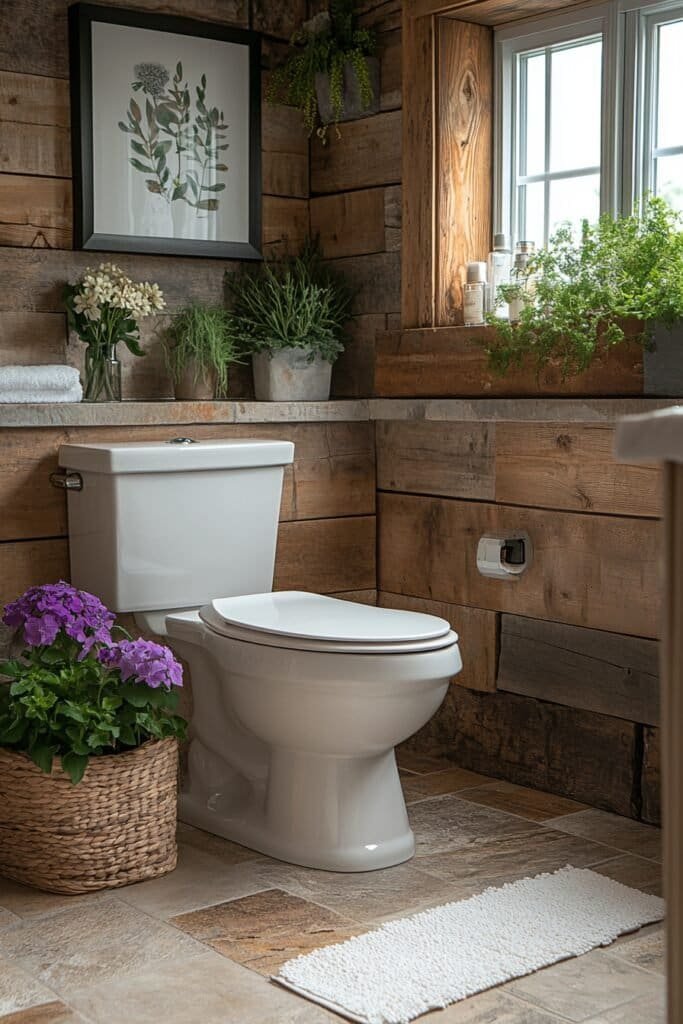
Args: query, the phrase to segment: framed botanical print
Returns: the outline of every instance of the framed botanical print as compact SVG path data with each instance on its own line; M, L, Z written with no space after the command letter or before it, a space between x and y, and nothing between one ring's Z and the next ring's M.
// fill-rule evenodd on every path
M74 196L74 245L81 249L260 259L261 204L260 131L260 37L252 32L188 19L78 3L69 9Z

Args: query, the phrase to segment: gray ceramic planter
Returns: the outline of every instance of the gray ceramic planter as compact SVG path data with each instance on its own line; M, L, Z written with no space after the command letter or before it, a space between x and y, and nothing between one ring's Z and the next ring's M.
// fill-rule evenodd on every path
M174 390L176 400L197 401L214 399L216 387L216 370L205 372L198 366L193 358L184 368L178 379L175 383Z
M312 362L308 361L308 351L301 348L282 349L271 356L268 352L253 354L253 368L255 397L257 401L319 401L329 399L330 392L332 364L317 356Z
M349 121L369 116L375 114L379 111L380 99L380 67L378 58L367 56L366 61L369 73L373 96L372 102L367 108L363 108L357 76L352 65L347 63L344 69L344 86L343 107L339 121ZM318 106L321 120L323 124L331 124L334 120L334 114L330 100L329 81L329 75L322 73L317 73L315 79Z

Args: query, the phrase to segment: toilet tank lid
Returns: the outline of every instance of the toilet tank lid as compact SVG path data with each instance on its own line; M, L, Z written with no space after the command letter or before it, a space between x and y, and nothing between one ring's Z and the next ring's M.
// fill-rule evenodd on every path
M244 468L285 465L293 462L294 444L287 441L251 439L208 439L194 440L189 437L170 437L165 441L119 442L61 445L59 451L59 465L66 469L104 474L165 472Z

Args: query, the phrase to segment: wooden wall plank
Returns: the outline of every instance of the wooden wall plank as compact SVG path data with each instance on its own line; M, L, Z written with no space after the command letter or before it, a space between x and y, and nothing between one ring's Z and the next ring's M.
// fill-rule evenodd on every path
M399 251L402 243L402 191L401 186L392 186L384 190L384 211L385 241L384 248L388 251Z
M352 312L356 315L398 312L400 308L401 297L400 252L372 254L342 258L333 262L333 266L344 275L355 292Z
M379 589L605 630L637 636L656 637L660 627L659 530L656 521L550 511L466 501L382 493L379 497ZM482 577L476 567L476 549L480 536L505 534L526 529L532 540L534 551L531 567L513 582Z
M587 711L651 725L659 725L659 702L658 645L656 641L513 615L503 615L501 620L500 653L497 683L498 689Z
M410 11L412 17L419 18L427 15L442 14L479 24L493 26L521 19L557 12L581 4L585 4L586 0L407 0L406 5Z
M300 111L296 108L264 102L262 106L262 177L264 194L307 198L309 193L309 141L304 128Z
M282 520L297 520L372 515L375 509L374 446L371 423L276 424L194 425L187 430L198 439L223 438L271 438L291 440L295 443L295 464L286 470L281 515ZM57 451L60 444L127 440L134 441L165 440L174 434L171 426L141 426L128 428L14 429L0 430L0 447L3 453L3 472L0 476L0 541L67 535L65 495L49 485L49 474L57 468Z
M538 424L500 423L496 431L495 476L496 480L495 500L503 503L531 505L540 507L574 509L580 511L640 516L659 516L661 512L661 472L657 465L627 465L617 462L614 457L614 428L612 424Z
M434 20L428 17L413 20L410 16L409 5L404 3L402 37L403 87L402 157L403 206L402 215L405 236L411 243L402 248L402 291L401 322L403 327L420 327L434 324L435 239L434 152L434 105L433 86L435 66Z
M19 596L29 587L68 578L69 569L67 540L63 538L6 543L0 543L0 607Z
M309 226L309 205L306 199L267 196L263 196L262 207L263 224L262 235L264 255L268 255L288 253L296 256L310 233Z
M332 128L328 134L328 146L312 145L311 150L311 192L316 193L333 193L401 182L401 111L390 111L340 125L340 139Z
M633 800L633 767L636 762L636 726L618 719L594 714L505 693L480 693L459 687L451 687L451 695L454 709L453 726L444 737L440 748L421 747L420 733L406 745L424 752L445 754L461 767L560 795L627 816L637 816Z
M351 318L346 327L345 348L333 366L332 381L332 395L337 398L362 397L369 397L373 394L375 350L375 336L386 327L386 314L365 314Z
M374 589L375 581L375 516L285 522L280 527L276 565L274 589L309 590L322 594L350 590Z
M71 177L70 133L68 128L37 124L2 121L0 136L0 171L21 174L30 174L59 177Z
M452 680L452 684L474 690L490 692L496 689L496 660L498 641L498 614L487 610L460 606L449 603L383 592L378 592L378 606L420 612L446 619L459 636L459 645L464 667ZM455 709L447 696L438 714L439 721L433 723L432 734L448 734L457 728L457 720L453 715Z
M509 371L503 376L490 371L486 347L496 328L454 326L390 332L377 338L375 392L378 397L534 397L540 395L602 397L606 395L643 396L643 351L636 343L613 346L597 355L588 370L576 376L565 377L559 364L548 365L539 372L530 364Z
M322 251L325 257L334 258L380 252L385 250L385 191L382 187L313 197L310 202L311 236L319 236Z
M307 5L306 0L251 0L252 16L252 25L256 31L285 40L289 40L294 32L298 29L307 16Z
M401 31L400 26L396 29L378 34L378 54L380 61L380 110L386 110L400 109L402 103L402 84L401 80L402 68L402 59Z
M38 246L63 249L72 248L72 211L71 182L65 179L36 177L13 174L0 174L0 245Z
M484 423L463 423L443 421L376 421L377 470L377 483L380 490L493 500L495 491L494 470L494 458L496 425Z
M659 728L645 727L644 732L643 759L641 781L642 817L644 821L654 824L661 824L661 737Z
M0 316L0 365L64 363L65 359L65 352L67 337L66 317L64 313L37 313L11 312L5 311Z
M437 159L436 215L437 231L435 323L441 325L463 322L463 287L468 260L480 259L489 251L492 236L493 38L491 29L442 17L437 22Z
M6 71L0 71L0 122L10 122L69 128L70 119L69 86L66 80Z

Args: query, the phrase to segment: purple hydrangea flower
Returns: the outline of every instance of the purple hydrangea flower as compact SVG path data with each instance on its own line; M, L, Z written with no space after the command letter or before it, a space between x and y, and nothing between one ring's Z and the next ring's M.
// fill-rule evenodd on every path
M23 628L23 639L29 647L52 645L60 630L83 647L78 660L85 657L95 644L111 644L111 629L116 618L95 595L77 589L62 580L55 584L32 587L16 600L6 605L2 619L5 625L14 628Z
M115 641L111 646L99 650L97 657L101 663L111 668L119 670L123 681L133 678L155 689L162 685L169 689L173 686L182 686L182 668L169 648L145 639Z

